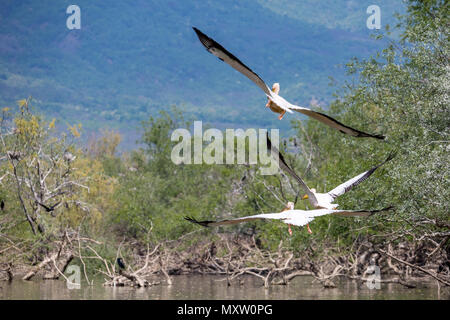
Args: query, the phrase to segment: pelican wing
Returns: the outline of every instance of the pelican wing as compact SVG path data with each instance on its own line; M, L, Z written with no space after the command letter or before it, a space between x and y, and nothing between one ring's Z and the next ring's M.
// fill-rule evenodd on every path
M378 210L341 210L327 209L305 210L290 210L282 212L286 214L283 217L282 222L287 224L299 226L303 226L313 221L317 217L330 214L339 216L352 217L367 217L372 215L378 212L385 211L392 209L392 207L389 207Z
M275 213L261 214L249 216L240 217L240 218L212 221L204 220L206 221L199 221L191 217L184 217L187 221L198 224L205 227L217 226L226 225L230 225L242 223L256 220L273 219L281 220L282 221L288 218L287 213L293 210L284 211L279 213Z
M305 211L301 210L290 210L290 214L287 219L284 219L283 222L292 225L303 226L313 221L316 217L330 214L339 216L352 217L367 217L372 215L378 212L391 210L393 207L389 207L377 210L343 210L325 209L309 210Z
M327 193L333 198L333 200L337 197L344 194L361 183L362 182L369 178L376 170L378 168L384 164L392 159L395 155L396 154L390 154L386 160L380 164L374 167L367 171L362 173L343 183Z
M215 221L199 221L193 218L189 217L184 217L187 221L201 225L206 227L237 224L257 220L266 219L270 219L279 220L284 223L299 226L303 226L314 220L315 217L328 214L332 214L333 210L320 209L322 210L311 210L307 211L301 210L288 210L278 213L272 213L255 215L232 219L223 220Z
M280 96L273 93L270 99L280 107L285 110L287 109L296 111L300 113L304 114L321 122L345 134L357 137L370 137L378 139L384 139L385 137L381 135L374 135L360 131L345 125L333 118L320 112L317 112L310 109L294 105L290 103Z
M357 216L358 217L367 217L379 212L388 211L394 208L392 206L381 209L375 210L329 210L331 214L339 216L353 217Z
M192 28L196 33L201 43L206 47L207 51L214 55L231 66L233 68L243 74L252 81L265 92L265 95L272 96L272 92L265 83L259 76L243 63L235 56L213 39L209 37L198 29L194 27Z
M261 214L231 219L212 221L209 220L199 221L191 217L185 217L185 220L206 227L237 224L257 220L274 219L290 225L303 226L313 221L316 217L331 214L341 216L359 216L366 217L378 212L390 210L393 207L388 207L380 210L331 210L327 209L309 210L288 210L278 213Z
M304 190L307 195L308 195L308 199L310 200L312 205L315 206L318 202L317 198L302 179L288 166L283 156L275 146L273 146L269 138L268 133L266 133L267 141L267 146L275 160L277 160L280 167L285 171L290 174L293 178L297 180L297 181Z

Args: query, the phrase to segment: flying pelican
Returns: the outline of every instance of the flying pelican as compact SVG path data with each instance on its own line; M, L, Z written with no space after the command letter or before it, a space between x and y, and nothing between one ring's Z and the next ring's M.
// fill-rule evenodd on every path
M294 202L288 202L286 206L281 212L283 212L289 210L294 210L294 206L295 206ZM312 234L312 232L309 226L309 223L306 224L308 233ZM289 223L288 225L288 231L291 236L292 234L291 226Z
M279 95L280 87L279 83L275 83L271 90L260 77L243 63L235 56L214 40L203 33L198 29L193 27L201 43L206 47L207 51L222 60L254 82L257 86L263 90L268 99L266 106L276 113L280 114L279 119L281 120L286 112L293 113L293 110L299 112L315 119L343 133L358 137L370 137L380 139L384 139L385 137L381 135L373 135L351 128L332 118L322 113L314 111L310 109L291 104Z
M277 160L281 168L292 176L300 185L304 190L306 194L301 198L304 200L308 199L311 205L316 209L330 209L328 210L336 209L339 205L333 203L335 199L352 189L371 176L375 171L378 168L393 158L396 155L391 153L385 161L369 170L364 172L341 184L332 190L326 193L317 193L314 188L310 189L306 184L287 164L283 156L276 147L272 145L267 133L267 146L275 160Z
M292 202L288 202L286 206L281 212L283 212L289 210L294 210L294 205L296 205ZM291 236L292 234L291 226L289 223L288 225L288 231ZM307 225L307 229L310 234L313 232L311 230L308 223Z
M237 224L260 219L264 220L267 219L279 220L289 225L302 226L306 225L311 222L317 217L330 214L341 216L352 216L367 217L378 212L390 210L393 207L388 207L380 210L335 210L329 209L307 210L295 210L293 209L285 210L279 213L274 213L260 214L232 219L213 221L199 221L191 217L184 217L188 221L206 227Z

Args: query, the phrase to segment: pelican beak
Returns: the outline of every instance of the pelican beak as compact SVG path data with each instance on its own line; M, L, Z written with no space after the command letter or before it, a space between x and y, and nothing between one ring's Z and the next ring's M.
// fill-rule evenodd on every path
M302 200L305 200L309 198L307 194L305 194L302 198Z

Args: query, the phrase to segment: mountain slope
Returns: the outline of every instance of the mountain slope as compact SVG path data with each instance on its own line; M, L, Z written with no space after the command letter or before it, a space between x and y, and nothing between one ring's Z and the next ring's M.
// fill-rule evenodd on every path
M0 3L0 18L2 25L0 32L0 104L9 106L14 100L32 95L38 108L47 115L80 120L90 129L105 126L129 127L161 109L176 104L188 110L195 119L208 121L220 126L261 126L280 125L275 116L263 109L265 98L251 82L206 52L190 27L196 26L221 43L259 74L270 85L275 81L281 83L281 94L295 103L306 104L313 98L326 103L334 89L328 86L330 76L342 81L344 70L336 66L344 63L354 56L367 57L381 47L381 43L369 38L369 30L339 29L284 15L255 1L162 1L126 0L112 3L77 1L81 9L81 30L67 30L66 25L66 8L72 3L68 1L18 1L6 0ZM316 6L326 8L326 2L322 1Z

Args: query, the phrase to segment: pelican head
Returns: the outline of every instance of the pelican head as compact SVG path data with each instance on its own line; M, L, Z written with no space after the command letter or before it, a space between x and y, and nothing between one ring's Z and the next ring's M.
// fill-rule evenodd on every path
M292 202L288 202L285 209L288 210L294 210L294 203Z
M280 90L280 84L278 83L274 83L272 87L272 91L276 94L278 94Z

